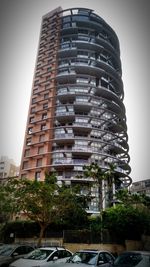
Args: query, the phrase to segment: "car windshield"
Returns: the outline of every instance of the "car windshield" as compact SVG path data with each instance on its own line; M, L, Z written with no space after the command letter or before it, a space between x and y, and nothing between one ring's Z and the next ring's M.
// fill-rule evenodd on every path
M24 257L27 259L40 260L44 260L54 251L52 250L41 249L37 249L31 252L26 256Z
M3 245L1 246L0 247L0 256L10 256L14 249L14 247L7 245Z
M97 263L96 262L98 254L94 252L76 252L70 259L70 261L74 263L77 262L85 263L89 265L93 265Z
M143 256L139 253L125 253L119 256L118 257L115 261L114 266L131 266L129 267L139 266L138 264L143 260Z

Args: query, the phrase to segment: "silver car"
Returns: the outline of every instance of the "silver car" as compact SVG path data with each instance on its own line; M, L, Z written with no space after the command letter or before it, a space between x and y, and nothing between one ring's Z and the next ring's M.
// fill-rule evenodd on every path
M109 252L108 251L90 250L82 250L78 251L68 260L66 264L62 264L58 266L63 267L84 267L89 266L94 267L98 266L105 267L112 267L115 259L113 255Z
M48 267L53 266L53 264L57 262L58 263L62 264L64 262L72 256L72 252L64 248L60 247L44 247L36 249L23 258L13 262L14 263L10 264L10 267Z

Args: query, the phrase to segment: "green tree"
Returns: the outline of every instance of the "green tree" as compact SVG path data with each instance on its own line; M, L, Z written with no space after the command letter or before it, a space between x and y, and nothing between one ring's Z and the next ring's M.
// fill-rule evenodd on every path
M121 203L125 205L131 205L136 207L140 207L142 204L148 207L150 202L150 198L143 194L133 193L129 192L128 189L121 189L116 192L116 197L120 202Z
M116 183L119 184L117 183L121 181L115 176L115 170L116 166L113 164L109 164L109 168L106 172L105 175L105 179L107 182L107 189L106 196L108 204L108 207L112 206L114 198L115 192L115 185Z
M59 187L59 196L57 200L57 206L59 211L57 221L62 221L60 222L67 226L67 228L73 229L77 228L76 229L82 228L86 226L88 222L88 219L87 214L85 210L86 206L86 197L79 194L80 188L78 187L72 188L64 186L63 185L60 189ZM63 202L63 206L62 204Z
M45 230L50 223L54 220L56 212L55 202L56 200L56 195L57 185L55 181L54 183L54 175L52 175L50 181L46 177L45 182L31 181L27 179L18 179L20 180L15 179L15 180L7 183L7 191L8 189L12 192L11 196L12 198L11 202L13 203L14 210L14 214L18 214L22 213L28 218L33 221L37 222L40 226L40 233L38 243L39 246L40 244Z
M40 232L39 236L38 247L41 243L42 238L46 229L49 225L57 220L62 220L63 216L65 215L66 211L70 209L74 215L77 209L78 215L83 212L83 208L81 203L77 202L77 194L70 188L66 188L65 186L59 187L57 183L56 175L52 173L51 175L46 174L44 182L35 180L31 181L27 179L19 179L9 180L5 187L5 191L8 194L10 201L6 203L9 207L9 202L11 207L13 211L14 215L23 213L26 217L33 221L37 222L40 226ZM73 204L76 203L76 205Z
M93 162L89 166L85 165L83 168L84 172L83 173L83 177L88 178L90 178L89 177L93 179L93 183L98 187L99 201L99 209L100 211L103 210L103 204L104 200L107 200L108 204L108 206L111 206L113 201L114 193L113 187L115 186L115 183L118 183L118 179L115 176L115 170L116 166L113 164L109 164L109 168L106 170L101 168L98 164ZM104 195L102 194L103 188L103 181L105 181L106 189L105 187L106 191L104 193Z
M3 223L9 220L10 219L11 219L13 212L13 205L11 201L11 191L7 190L6 186L4 185L6 184L1 183L0 186L0 223Z
M88 167L87 165L83 166L83 177L88 178L92 178L94 183L98 188L99 200L99 210L102 210L103 208L103 203L102 186L102 182L106 177L105 171L102 170L100 166L96 163L92 162L94 163L91 163Z
M103 212L103 227L107 229L108 229L109 233L114 236L120 238L120 240L131 239L140 239L142 234L146 233L148 230L150 226L150 216L148 213L141 210L137 208L135 208L131 206L125 206L120 204L115 207L114 207L109 208Z

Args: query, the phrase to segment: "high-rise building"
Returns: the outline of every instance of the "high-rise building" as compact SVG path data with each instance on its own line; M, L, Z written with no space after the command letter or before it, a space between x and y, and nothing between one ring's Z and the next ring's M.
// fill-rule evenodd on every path
M120 55L119 41L113 29L100 17L91 10L86 8L75 8L64 10L59 7L44 16L43 16L36 64L30 103L22 157L20 176L30 179L44 180L45 175L45 171L51 171L56 170L59 182L65 181L70 184L84 182L76 176L82 174L84 165L89 165L93 162L97 162L102 169L108 169L110 163L116 164L115 174L123 186L128 186L131 182L128 149L128 141L125 110L123 102L124 95ZM97 210L97 203L93 201L91 205L90 209ZM88 187L91 182L90 179L86 181ZM87 192L86 187L83 187L83 191ZM95 195L99 192L93 191ZM93 189L91 185L91 194Z

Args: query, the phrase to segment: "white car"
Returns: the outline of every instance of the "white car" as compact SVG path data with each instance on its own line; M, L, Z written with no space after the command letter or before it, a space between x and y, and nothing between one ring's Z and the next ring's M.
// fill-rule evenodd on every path
M15 261L11 264L10 263L9 267L48 267L53 266L54 263L63 263L72 256L72 252L64 248L60 247L43 247L36 249L23 258L20 259Z

